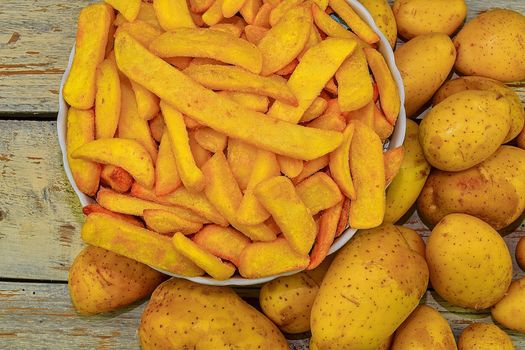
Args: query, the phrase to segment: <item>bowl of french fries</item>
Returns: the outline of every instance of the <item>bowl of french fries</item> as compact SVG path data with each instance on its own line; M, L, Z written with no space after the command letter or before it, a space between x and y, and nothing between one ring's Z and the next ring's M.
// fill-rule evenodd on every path
M76 41L60 86L58 133L65 171L87 217L80 234L85 242L137 260L167 274L209 285L254 285L319 265L326 257L341 248L359 230L381 225L385 204L385 189L402 160L402 145L405 132L404 91L390 45L360 2L347 0L313 1L217 1L212 4L189 0L189 5L166 1L131 1L125 6L98 3L89 5L80 12Z

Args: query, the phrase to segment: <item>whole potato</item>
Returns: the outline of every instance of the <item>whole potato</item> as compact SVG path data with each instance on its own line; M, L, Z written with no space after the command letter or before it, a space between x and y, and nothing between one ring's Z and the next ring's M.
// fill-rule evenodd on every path
M374 229L359 231L353 239L339 251L327 272L314 303L311 316L311 349L362 350L360 349L374 350L382 344L415 308L426 289L428 279L426 263L420 255L410 249L400 232L392 225L385 225Z
M525 236L524 236L520 238L516 247L515 255L517 263L520 268L525 271Z
M395 225L396 229L400 232L405 239L410 248L419 254L424 258L426 258L426 252L425 254L426 246L424 241L421 237L415 230L405 227Z
M450 171L458 171L467 169L481 162L491 156L498 148L507 136L510 129L510 107L506 99L501 98L501 94L489 91L466 90L453 95L447 98L431 110L425 117L420 125L419 132L419 139L426 158L430 164L441 170Z
M76 310L83 314L94 314L111 311L131 304L150 295L161 282L165 280L165 276L146 265L104 249L93 246L88 246L81 251L74 261L69 271L68 283L71 300Z
M463 330L459 338L458 347L459 350L511 350L515 349L509 336L497 326L493 324L477 323L473 323Z
M523 333L525 333L525 276L520 279L512 282L504 298L497 303L491 310L492 316L497 322L510 329Z
M396 20L393 13L391 8L387 0L360 0L360 3L368 10L375 22L378 27L388 40L392 48L395 46L397 38L397 29Z
M442 219L432 231L427 243L426 253L432 286L440 296L454 305L475 309L484 309L493 305L502 299L511 281L512 275L512 261L506 243L492 227L478 218L464 214L449 214Z
M465 25L454 39L454 44L457 51L457 59L454 67L460 72L466 75L479 75L505 82L517 81L525 79L525 16L515 11L504 9L494 9L482 13Z
M394 53L397 66L402 77L405 90L405 106L407 117L412 117L431 99L433 95L445 81L453 67L456 57L456 51L452 41L446 34L428 34L416 37L400 47Z
M280 349L284 350L289 348L286 340L275 325L262 314L245 302L230 288L195 284L187 280L172 278L162 284L156 289L142 315L139 333L142 349L264 349Z
M436 310L429 306L420 304L396 331L394 341L390 350L407 350L422 349L445 350L457 350L454 335L447 320Z
M505 139L504 143L508 142L515 138L521 131L523 129L525 117L525 111L519 96L518 96L516 92L501 82L488 78L476 76L464 76L448 81L438 90L434 96L433 101L434 106L438 104L446 98L456 93L467 90L480 90L493 91L501 94L509 102L510 108L510 115L511 125L509 133Z

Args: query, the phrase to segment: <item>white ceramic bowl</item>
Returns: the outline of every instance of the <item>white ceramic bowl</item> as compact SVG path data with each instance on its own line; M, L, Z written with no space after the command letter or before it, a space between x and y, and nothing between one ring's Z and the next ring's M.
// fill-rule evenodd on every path
M397 84L400 96L401 108L393 134L385 147L389 149L401 146L404 140L406 127L406 116L404 108L404 101L405 95L402 80L399 72L395 64L393 52L387 40L375 24L371 16L362 4L354 0L346 0L361 18L366 21L379 36L380 40L378 48L383 55L390 69ZM73 46L69 59L68 65L62 78L59 95L59 108L57 124L59 144L62 152L64 168L69 181L79 199L82 206L84 206L95 203L94 199L80 192L72 176L66 154L66 131L68 106L63 98L62 92L64 84L70 70L75 50ZM223 286L227 285L244 286L261 284L272 280L278 277L294 274L300 271L294 271L262 278L254 279L248 279L240 277L235 277L221 281L216 280L210 277L190 277L174 274L166 271L158 270L168 275L185 279L202 284ZM347 228L341 236L336 239L329 250L329 254L334 253L347 243L357 231L357 229Z

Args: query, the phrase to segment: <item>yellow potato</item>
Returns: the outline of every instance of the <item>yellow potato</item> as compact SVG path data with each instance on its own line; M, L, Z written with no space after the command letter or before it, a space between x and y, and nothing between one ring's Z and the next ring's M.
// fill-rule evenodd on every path
M385 180L386 185L388 186L396 175L399 173L400 169L404 156L404 147L400 146L389 150L384 153Z
M227 136L207 127L199 128L194 132L195 139L201 147L214 153L221 152L226 148L228 139Z
M521 269L525 271L525 237L521 237L517 244L515 253L516 261L518 265Z
M191 15L186 1L184 0L153 0L153 7L160 26L166 31L172 31L184 27L191 28L196 27Z
M360 3L368 10L375 22L375 23L387 39L393 49L396 43L398 28L397 29L396 19L388 1L386 0L361 0Z
M202 285L180 279L174 278L160 285L153 294L142 316L139 334L142 349L146 350L169 349L225 349L225 346L241 349L259 349L285 350L289 348L285 338L273 323L255 309L240 298L232 288Z
M393 339L393 335L392 335L388 338L382 343L380 345L376 350L390 350L391 348L392 343Z
M355 189L351 175L350 168L350 149L355 129L355 123L349 123L343 133L343 143L335 151L330 154L329 166L332 177L346 197L355 200L356 196Z
M109 186L112 189L117 192L122 193L128 192L132 185L134 181L132 177L128 172L121 168L113 165L105 165L102 169L100 175L100 179L103 185Z
M139 84L131 81L131 85L135 95L137 106L137 110L140 117L145 120L150 120L156 116L160 112L159 103L160 101L158 97L145 88Z
M467 23L454 39L454 43L458 52L455 67L458 71L466 75L478 75L506 82L517 81L525 79L525 60L523 60L523 43L525 39L525 16L518 12L504 9L493 9L482 13Z
M302 117L300 121L303 122L308 122L313 120L321 116L326 109L328 105L328 103L326 99L320 97L316 97L313 101L311 105L307 108Z
M103 0L110 5L120 13L124 16L127 21L132 22L136 19L139 13L141 6L142 0Z
M160 142L158 155L155 167L155 194L159 196L168 194L174 191L182 185L180 177L177 170L175 158L172 151L171 141L167 132L165 131Z
M493 324L477 323L473 323L464 329L459 338L458 345L458 350L514 350L515 348L509 336L497 326Z
M96 314L111 311L131 304L150 295L157 286L165 279L164 275L141 263L98 247L88 246L81 251L75 259L69 270L68 285L71 298L73 305L77 311L83 314Z
M525 333L525 277L514 281L511 284L503 299L498 302L491 310L492 318L504 326L521 333Z
M329 5L341 18L350 28L356 35L364 41L369 44L375 43L379 41L379 37L372 29L352 8L345 0L330 0Z
M230 168L241 190L245 190L249 182L257 152L257 148L250 144L234 138L228 138L227 157Z
M362 108L372 101L373 95L373 88L371 79L365 54L361 48L355 50L353 54L345 60L335 75L338 83L338 102L340 107L343 112L347 112L356 110Z
M414 230L407 227L399 226L395 225L396 228L401 234L405 239L410 248L420 254L424 258L426 259L426 245L419 233Z
M118 124L121 108L121 92L120 81L118 71L114 57L105 59L97 68L96 83L95 112L96 110L95 121L95 139L106 138L110 138L114 137Z
M220 93L247 108L255 111L264 113L268 110L269 102L269 98L266 96L257 95L252 93L237 92L231 91L221 91Z
M171 236L176 232L180 232L187 235L197 232L202 228L202 223L200 223L189 221L169 211L161 209L147 209L143 211L143 217L148 228L154 231L162 234Z
M444 34L429 34L416 37L400 47L395 52L396 63L400 72L405 90L405 106L407 117L415 117L420 109L431 99L433 95L445 81L453 67L456 56L456 51L450 38Z
M337 185L331 177L324 173L319 172L306 179L296 186L296 190L297 194L301 200L306 206L312 215L315 215L324 210L332 207L343 200L343 196Z
M230 227L223 227L216 225L208 225L193 236L192 240L201 247L212 254L222 259L229 260L237 266L240 264L240 256L242 252L251 242L247 237L238 231Z
M481 220L472 216L464 214L449 214L442 219L432 231L427 243L426 252L426 258L430 272L430 280L433 287L440 296L454 305L481 310L490 307L503 298L512 279L512 261L506 244L497 231ZM490 255L490 259L485 258Z

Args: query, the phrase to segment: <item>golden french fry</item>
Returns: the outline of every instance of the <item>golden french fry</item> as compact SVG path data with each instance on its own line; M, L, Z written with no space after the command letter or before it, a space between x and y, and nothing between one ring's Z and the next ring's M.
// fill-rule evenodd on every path
M95 195L98 189L101 169L100 165L95 161L88 159L77 159L73 157L74 151L80 147L93 141L94 137L95 120L95 116L92 110L80 110L72 107L68 110L67 121L66 142L67 156L70 169L76 184L80 191L90 196Z
M258 184L254 190L255 195L264 207L269 211L276 222L281 229L284 236L289 242L291 247L298 253L302 255L307 255L313 245L317 232L317 226L307 207L302 201L298 195L291 181L287 178L283 176L277 176L264 181Z
M187 189L194 192L199 192L203 190L205 183L205 179L201 171L197 166L189 145L188 135L182 114L174 108L163 101L160 104L171 143L173 156L174 156L178 172L182 182Z
M293 183L297 184L324 168L329 164L329 159L330 159L329 155L325 155L321 157L310 161L304 162L303 170L298 176L292 179Z
M227 136L207 127L199 128L194 132L195 139L199 144L202 147L207 150L214 153L218 152L222 152L226 147L228 139Z
M303 181L296 186L296 193L309 210L312 215L315 215L321 211L332 207L343 200L343 196L337 184L326 174L322 172L318 172Z
M221 10L222 8L222 13L224 18L230 18L234 16L243 6L246 0L223 0Z
M202 168L206 178L205 194L208 199L215 207L231 224L235 228L250 238L255 241L270 241L275 239L275 235L268 227L263 224L253 225L244 225L238 222L237 217L237 211L242 199L242 193L234 178L227 161L225 157L222 153L216 153Z
M273 27L278 23L281 18L286 17L285 14L293 8L302 3L305 0L284 0L275 6L275 7L271 12L269 16L269 23L271 27Z
M172 151L171 141L166 130L163 135L160 143L158 155L155 168L155 194L158 196L169 194L179 188L182 184L180 177L178 174L175 158Z
M169 238L139 227L125 221L100 213L93 213L88 216L82 228L81 233L82 238L86 243L106 249L156 268L171 272L188 276L199 276L203 274L202 270L192 262L176 251L172 245Z
M390 184L393 179L399 171L404 157L404 147L400 146L389 150L384 153L383 158L384 156L385 177L385 181L386 185Z
M368 63L373 74L379 90L379 97L382 109L386 117L390 124L395 125L400 109L400 103L399 92L396 83L384 58L377 50L370 48L365 48L364 50Z
M349 224L349 215L350 211L351 201L350 199L345 197L342 208L341 213L337 227L336 238L343 234Z
M346 119L349 121L353 120L357 120L369 127L374 128L374 115L376 106L372 99L368 104L361 108L347 113Z
M149 121L149 126L151 134L153 138L156 142L161 142L162 135L164 134L165 126L164 119L162 115L163 114L158 114L157 116Z
M273 11L273 7L271 4L267 3L263 3L263 4L257 13L252 24L256 26L264 27L265 28L269 28L271 27L269 21L270 16L272 9Z
M71 106L80 109L88 109L93 107L95 101L96 85L96 71L97 67L104 59L105 51L108 39L109 28L113 19L113 10L110 5L97 3L85 7L81 10L78 21L78 25L75 49L75 53L69 74L63 88L63 96L66 102Z
M182 218L172 212L160 209L146 209L142 214L148 228L159 233L172 235L176 232L180 232L186 235L196 233L203 227L202 223L193 222Z
M210 26L214 25L218 23L223 19L222 10L222 6L223 0L215 0L211 6L203 13L202 18L203 22L207 25Z
M374 104L374 119L373 128L378 135L381 139L383 141L389 138L392 134L394 130L394 126L389 123L381 109Z
M238 67L230 66L205 64L203 65L191 65L184 71L189 77L208 88L215 90L223 90L250 93L271 97L289 104L297 104L297 100L288 86L285 79L277 76L265 77L255 74Z
M337 22L315 4L312 4L312 9L313 19L317 27L329 37L340 38L352 39L357 40L361 43L361 41L355 34L348 30L344 28Z
M186 0L153 0L153 7L161 27L166 31L172 31L181 28L193 28L197 26L194 23L187 5Z
M281 69L275 72L276 75L282 76L286 76L291 75L297 66L299 62L297 59L294 59L287 65Z
M222 91L218 93L223 95L238 103L247 108L252 110L264 113L268 110L269 102L270 102L268 97L254 94L250 93L237 92L231 91Z
M160 110L159 104L161 100L155 95L141 85L132 81L131 80L131 85L135 95L137 107L137 110L139 117L145 120L150 120L157 116Z
M214 59L203 57L197 57L192 59L190 65L188 66L199 65L228 65L225 63Z
M180 70L182 70L186 68L192 63L193 59L194 58L188 57L165 57L164 60Z
M248 185L255 160L258 152L257 148L247 143L234 138L229 138L228 141L227 154L227 158L229 165L234 177L240 188L244 191Z
M210 29L220 31L231 34L238 38L241 36L243 29L236 25L231 23L219 23L210 27Z
M309 50L302 58L288 81L288 85L299 102L299 106L296 107L277 101L273 104L268 113L270 117L294 123L298 123L304 113L335 73L344 60L353 52L357 45L355 40L330 38L323 41Z
M335 75L338 83L338 100L341 110L347 112L356 110L361 108L373 101L373 87L365 54L361 48L359 48L349 57L345 60Z
M121 14L124 16L127 21L132 22L137 18L140 10L142 0L103 0L110 5Z
M345 0L329 0L329 5L343 20L351 29L356 35L364 41L369 44L373 44L379 42L379 37L367 23L362 19L359 16L350 6Z
M133 22L127 22L123 23L117 28L117 32L124 31L128 32L131 35L143 45L148 47L150 43L162 34L162 30L146 22L137 20Z
M350 152L350 167L355 188L356 195L350 207L349 223L352 228L363 229L373 228L379 226L383 221L385 210L386 201L385 190L385 172L383 156L383 146L381 141L377 134L370 128L356 120L354 134L351 141Z
M192 153L195 160L196 165L200 168L209 158L211 158L212 154L211 152L205 149L196 141L195 136L195 132L193 131L188 133L189 141L189 145ZM187 124L185 118L185 123Z
M104 165L100 174L101 180L103 184L108 186L115 191L120 193L124 193L128 191L131 187L133 182L133 178L128 172L121 168L117 166L111 165Z
M200 28L180 28L174 31L164 33L152 42L149 47L152 52L160 57L173 57L177 56L194 57L202 57L215 59L219 61L238 66L256 74L260 73L262 66L262 58L261 53L258 48L254 45L229 33L210 29Z
M286 16L268 31L265 35L259 42L257 46L261 51L263 63L261 73L263 75L269 75L281 69L294 60L301 52L304 48L310 34L312 26L312 17L310 9L303 6L293 8L287 12Z
M162 29L158 20L157 15L153 6L153 4L144 2L142 2L140 8L136 21L142 21L147 23L153 26L158 29ZM116 22L115 25L117 25Z
M311 122L307 124L307 126L326 130L331 130L338 131L342 132L345 128L347 123L345 119L342 115L333 113L327 113L317 118Z
M208 225L193 236L192 240L201 247L210 253L222 259L229 260L237 266L239 265L239 259L241 254L245 247L249 245L251 242L245 235L230 227L223 227L215 225Z
M95 125L96 139L105 138L113 138L117 129L121 107L121 94L120 81L118 71L114 57L108 58L101 63L97 69L96 84L96 89L95 108L96 112L95 119Z
M333 77L327 82L327 83L323 89L325 91L333 96L337 96L338 94L338 87Z
M273 120L265 115L242 107L238 104L203 87L161 59L151 53L124 31L117 35L115 43L115 50L118 67L122 72L177 108L182 112L199 122L231 137L239 139L275 153L305 160L317 158L334 150L342 141L342 135L336 132L303 127L280 121ZM337 40L342 39L329 39L324 41Z
M304 255L299 254L294 250L286 239L279 238L271 242L256 242L249 245L244 249L240 257L239 268L239 273L246 278L258 278L288 272L298 270L302 270L307 267L309 263L309 259L308 255Z
M278 156L277 158L278 160L281 172L288 177L291 178L298 176L302 171L304 166L304 162L301 160L283 156Z
M204 126L193 119L189 117L185 116L184 117L184 122L188 130L189 129L195 129L199 128L204 127Z
M142 228L145 226L142 221L133 216L113 212L109 210L104 208L98 204L91 204L82 208L83 214L87 216L93 213L101 213L127 222Z
M340 202L323 212L319 220L319 231L314 246L310 255L310 263L307 268L307 270L311 270L319 266L326 257L331 246L332 246L336 233L339 220L343 206L343 199Z
M256 45L257 45L266 34L269 30L269 29L264 27L253 25L247 25L244 30L244 33L246 37L246 40Z
M211 7L214 1L212 0L189 0L189 3L191 12L199 14L203 13Z
M297 58L300 62L301 61L304 55L309 49L318 44L322 41L320 34L315 26L311 24L310 27L311 27L309 35L307 40L302 51L299 54Z
M308 122L313 120L317 118L323 114L327 108L328 104L327 100L321 97L316 97L311 104L306 110L303 115L300 121L303 122Z
M240 10L240 13L244 19L248 24L252 24L254 21L257 14L259 10L262 5L262 0L245 0L244 4Z
M338 185L340 189L345 195L347 197L353 200L356 198L356 194L350 170L349 157L350 148L355 130L355 122L350 122L343 132L344 139L340 147L330 154L330 159L329 164L331 175L334 180Z

